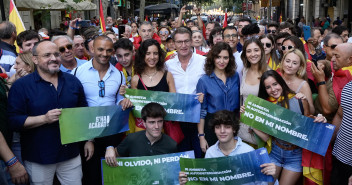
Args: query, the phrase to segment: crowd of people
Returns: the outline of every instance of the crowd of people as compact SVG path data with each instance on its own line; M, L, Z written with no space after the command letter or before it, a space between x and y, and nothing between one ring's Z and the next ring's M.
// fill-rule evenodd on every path
M301 24L268 22L253 23L249 18L229 19L226 27L219 21L203 22L198 8L194 7L193 11L197 17L195 21L182 19L187 11L185 5L181 10L178 19L143 21L124 21L117 25L112 17L106 17L106 31L101 30L97 25L86 27L78 27L79 17L70 21L65 32L43 28L37 31L31 29L17 34L15 25L7 21L0 22L0 158L0 184L52 184L56 181L69 185L90 184L97 185L102 183L100 158L105 158L109 166L117 167L116 157L133 157L157 155L193 150L196 158L209 158L238 155L258 148L260 141L271 147L269 156L272 162L261 165L262 173L273 176L276 182L283 185L306 184L352 184L352 126L350 101L352 93L352 44L348 42L349 30L338 21L332 25L321 24L311 27L309 38L304 39L302 28L304 18L300 20ZM164 119L166 113L163 107L156 103L150 103L142 109L142 118L136 118L130 113L128 132L71 144L62 145L60 139L59 118L62 108L121 105L123 110L133 106L132 102L124 96L126 88L188 94L197 94L201 106L199 123L178 122L172 131L181 133L181 139L163 129L168 125ZM315 122L327 122L337 126L325 157L318 155L239 122L239 116L245 112L244 102L249 95L253 95L305 116L313 118ZM319 177L307 178L305 168L315 168L322 171ZM177 172L180 184L187 184L187 175L183 172ZM15 41L21 52L16 52ZM312 160L316 166L310 166Z

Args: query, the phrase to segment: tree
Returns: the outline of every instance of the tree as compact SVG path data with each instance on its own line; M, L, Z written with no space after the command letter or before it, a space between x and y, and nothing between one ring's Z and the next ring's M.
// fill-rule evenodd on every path
M140 21L142 22L144 19L145 3L145 0L140 0L140 9L139 13Z

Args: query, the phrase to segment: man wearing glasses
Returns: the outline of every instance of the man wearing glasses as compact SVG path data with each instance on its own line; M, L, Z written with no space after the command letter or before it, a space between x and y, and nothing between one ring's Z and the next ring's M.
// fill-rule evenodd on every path
M60 55L57 45L50 41L45 40L35 44L32 50L33 56L33 61L37 67L36 71L21 78L14 83L9 93L8 104L9 125L14 130L21 131L22 158L27 171L30 177L30 184L52 184L54 176L56 173L61 184L81 184L82 173L82 169L78 143L62 145L60 140L59 119L62 108L82 107L87 106L87 103L82 85L78 79L71 75L60 71L60 65L58 60ZM92 154L90 150L87 154L88 159Z
M329 33L323 40L324 45L323 46L323 50L326 54L326 60L331 61L333 55L332 51L333 52L335 48L338 44L342 44L343 42L343 41L342 37L341 37L335 33Z
M172 37L175 43L177 54L173 59L166 61L167 70L172 73L175 81L176 93L192 94L196 94L196 86L200 77L205 74L204 69L205 57L195 53L192 50L191 41L192 43L191 37L192 33L189 29L182 27L177 28ZM201 152L198 135L197 124L191 123L181 123L181 128L184 134L184 140L180 143L178 147L180 151L195 150L195 157L201 157L202 153Z
M102 106L121 105L123 110L132 106L132 104L129 99L125 98L119 94L119 92L121 85L126 85L126 81L123 74L110 63L109 60L114 53L113 42L109 37L103 35L95 38L93 44L94 58L71 72L82 82L88 104L88 106ZM109 146L116 146L120 143L122 135L120 133L115 135L95 139L94 144L94 154L92 159L83 163L83 182L85 183L97 185L101 184L100 158L105 156L105 149Z
M75 58L73 50L73 42L71 38L69 36L65 35L60 35L62 36L55 36L52 38L52 42L53 42L58 46L60 54L60 56L59 60L61 64L60 66L60 70L64 72L69 73L77 67L87 62L87 60L81 60L77 58Z
M269 23L267 27L267 33L269 34L273 34L271 35L275 36L279 33L277 32L279 25L275 22L271 22L273 23Z
M241 56L241 52L239 52L237 51L238 37L238 33L235 27L231 26L228 26L224 29L223 34L224 42L225 42L230 45L231 49L232 47L234 58L235 56L235 61L237 66L236 70L238 73L239 74L242 74L243 64L242 60L240 56ZM241 79L241 75L240 75L240 79Z

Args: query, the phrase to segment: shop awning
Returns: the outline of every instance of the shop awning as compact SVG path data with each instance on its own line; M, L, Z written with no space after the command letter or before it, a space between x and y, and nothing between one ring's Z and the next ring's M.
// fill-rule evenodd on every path
M150 5L145 7L145 13L148 14L170 14L172 9L175 11L179 10L178 9L178 6L174 4L166 3L161 3L163 4ZM135 9L135 12L139 12L140 10L141 9L137 9L136 11Z
M16 5L20 10L21 8L28 9L39 9L58 10L62 10L67 9L71 7L75 10L93 10L97 9L97 6L89 0L86 0L79 3L76 3L72 0L66 0L66 2L62 2L59 0L16 0Z

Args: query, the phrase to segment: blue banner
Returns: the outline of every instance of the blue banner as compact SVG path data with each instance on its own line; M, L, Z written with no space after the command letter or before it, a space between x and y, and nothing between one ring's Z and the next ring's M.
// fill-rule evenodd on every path
M186 172L188 180L187 185L204 185L209 184L226 185L243 184L253 182L273 182L273 177L261 173L261 169L260 165L266 163L271 163L267 150L265 148L261 148L254 151L233 156L224 157L216 158L196 159L192 159L180 158L180 166L182 171Z
M242 122L254 128L264 132L272 136L306 149L318 154L325 156L328 147L334 131L335 127L334 125L327 123L315 123L313 119L287 109L252 95L249 95L245 103L245 112L241 114L241 122Z
M151 91L131 89L126 89L125 97L130 99L134 106L133 113L135 117L141 118L141 111L144 106L145 105L151 102L155 102L161 104L165 109L167 113L166 117L163 119L170 121L179 121L184 122L199 123L200 119L200 111L201 105L197 98L197 95L189 94L172 93L156 91Z

